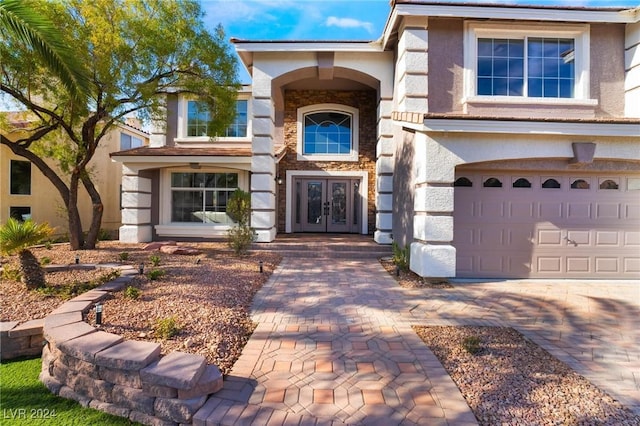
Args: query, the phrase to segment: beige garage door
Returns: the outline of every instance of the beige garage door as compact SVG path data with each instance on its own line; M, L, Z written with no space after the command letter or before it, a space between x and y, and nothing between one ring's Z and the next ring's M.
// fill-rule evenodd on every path
M457 277L508 278L601 278L640 279L640 176L608 174L577 174L482 172L474 171L470 173L458 172L455 187L454 244L457 250Z

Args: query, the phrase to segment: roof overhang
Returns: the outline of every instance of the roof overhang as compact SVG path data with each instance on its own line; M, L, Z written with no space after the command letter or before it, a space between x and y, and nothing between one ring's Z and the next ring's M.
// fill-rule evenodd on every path
M134 165L138 170L156 168L188 166L193 169L198 169L204 166L219 167L224 167L243 170L251 170L251 148L190 148L168 147L141 147L109 154L112 161L124 163L129 167Z
M396 123L408 128L425 133L460 133L493 134L563 135L574 136L623 137L640 138L640 120L631 119L621 120L551 120L507 118L480 118L442 117L425 114L393 112L393 118Z
M270 53L277 52L357 52L362 53L379 52L383 50L379 42L375 41L332 41L294 40L290 41L282 40L244 40L231 38L231 43L233 43L237 53L250 75L252 75L252 71L255 53L264 52Z
M640 22L640 6L632 9L605 7L600 8L547 6L529 6L512 4L508 5L486 4L452 3L427 1L395 0L392 4L392 9L385 25L382 37L382 45L387 47L400 26L403 16L446 17L455 18L506 20L558 22L603 23L619 23L626 24Z

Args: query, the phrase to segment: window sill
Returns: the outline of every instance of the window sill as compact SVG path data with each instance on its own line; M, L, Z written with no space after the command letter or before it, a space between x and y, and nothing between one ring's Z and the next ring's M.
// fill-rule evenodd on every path
M297 153L297 161L320 162L358 162L358 157L357 153L348 154L344 155L317 155L303 154Z
M175 138L174 142L182 144L209 143L228 143L247 142L251 142L251 138L247 137L224 137L214 138L205 136L203 137L185 137Z
M495 105L499 104L520 105L535 105L558 106L573 106L594 107L598 105L598 99L592 99L558 98L519 97L505 96L472 96L463 99L463 104L480 104Z
M229 225L225 225L206 223L185 223L183 224L175 223L163 225L156 225L155 228L156 233L160 236L173 237L200 237L204 238L221 237L226 237L230 227Z

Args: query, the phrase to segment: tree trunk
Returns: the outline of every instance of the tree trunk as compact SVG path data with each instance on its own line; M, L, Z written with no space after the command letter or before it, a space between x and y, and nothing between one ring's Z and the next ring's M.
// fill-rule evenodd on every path
M88 234L86 238L84 248L87 249L94 249L97 242L102 221L104 207L101 200L101 197L90 178L87 174L83 174L82 179L82 183L89 194L92 201L92 219Z
M22 275L21 281L26 285L27 289L32 290L44 287L45 285L45 276L44 271L36 258L30 250L23 250L18 253L19 258L20 268Z
M84 239L81 220L78 208L78 198L79 178L77 172L72 172L69 187L69 201L66 207L67 207L70 246L71 250L79 250L84 248Z

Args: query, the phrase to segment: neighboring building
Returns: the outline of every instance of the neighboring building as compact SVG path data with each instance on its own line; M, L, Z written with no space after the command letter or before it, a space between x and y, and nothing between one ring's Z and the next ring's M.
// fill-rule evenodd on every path
M37 167L24 158L16 155L5 145L0 145L0 208L0 223L5 223L10 216L22 220L30 218L39 223L46 222L55 228L55 235L64 235L68 233L68 222L64 203L59 193ZM141 130L137 121L129 124L118 124L102 140L89 166L95 184L101 196L104 207L102 223L102 228L116 234L121 223L120 198L121 165L110 161L109 153L139 146L148 145L148 134ZM82 186L79 191L79 200L78 205L85 232L90 224L92 211L90 198ZM9 122L15 130L4 135L11 140L19 139L22 129L28 128L30 122L23 118L24 113L9 113Z
M381 38L374 42L324 41L232 41L254 81L240 93L238 124L242 130L214 141L200 135L201 118L194 100L176 92L167 95L167 124L154 130L150 147L115 154L113 158L124 163L122 240L130 242L183 237L208 238L223 235L230 223L224 212L226 196L237 187L252 192L252 223L260 242L272 242L278 233L329 232L372 234L377 243L411 245L411 269L424 277L640 278L640 9L483 5L395 0Z

